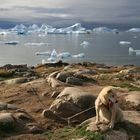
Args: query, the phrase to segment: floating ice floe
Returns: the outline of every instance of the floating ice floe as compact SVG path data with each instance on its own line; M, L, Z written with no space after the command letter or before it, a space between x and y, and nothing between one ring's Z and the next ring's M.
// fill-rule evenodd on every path
M51 51L46 51L48 52L37 52L34 54L39 55L51 56Z
M46 34L39 34L38 37L46 37Z
M90 43L86 41L84 41L80 44L84 49L85 47L85 49L89 47Z
M124 45L122 46L126 45L130 45L132 43L128 41L120 41L120 45Z
M47 63L45 59L42 59L42 64L46 64Z
M63 52L61 53L60 53L56 56L61 59L66 59L71 57L71 54L68 52Z
M4 44L9 45L15 45L19 44L19 41L7 41L9 42L4 42Z
M128 30L126 31L128 32L140 32L140 28L132 28Z
M5 36L9 34L9 32L5 31L0 31L0 35L1 35Z
M140 56L140 50L135 50L131 47L129 47L129 55L132 56Z
M72 56L72 57L77 58L84 58L85 56L85 54L83 53L79 53L81 54L73 55Z
M48 43L24 43L25 46L48 46L50 44Z
M110 29L106 27L96 27L98 28L94 28L93 31L93 32L100 33L112 32L112 29Z

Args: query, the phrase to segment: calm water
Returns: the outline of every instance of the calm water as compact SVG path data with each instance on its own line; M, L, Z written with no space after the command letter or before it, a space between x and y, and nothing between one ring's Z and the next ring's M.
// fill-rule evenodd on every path
M22 64L35 65L39 63L41 63L42 59L48 59L44 56L36 56L35 53L36 52L52 51L54 48L58 53L65 52L69 52L74 55L74 54L85 53L85 58L81 60L75 58L71 59L67 59L64 61L68 62L89 61L100 63L103 63L111 65L122 64L130 64L139 65L140 67L140 56L129 56L128 50L129 46L122 46L118 43L121 41L130 41L132 45L128 45L135 49L140 50L140 33L121 33L117 34L111 33L101 33L99 34L95 34L65 35L55 35L51 34L44 37L40 37L39 38L37 34L28 35L24 36L20 35L10 35L4 36L0 35L0 66L7 64ZM39 46L28 46L23 44L27 43L49 43L49 45ZM6 41L19 41L19 44L14 46L15 45L4 45L6 44L2 43ZM80 44L84 41L88 41L90 44L88 48L83 48Z

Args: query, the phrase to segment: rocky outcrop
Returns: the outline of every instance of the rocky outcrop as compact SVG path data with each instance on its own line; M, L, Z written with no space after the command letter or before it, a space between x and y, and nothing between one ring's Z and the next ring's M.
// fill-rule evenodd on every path
M138 91L134 91L132 92L128 92L130 93L126 96L125 97L126 102L128 102L134 105L135 106L140 106L140 92Z
M16 84L23 83L27 82L27 78L15 78L13 79L12 79L4 81L5 84L11 85Z
M67 85L68 84L77 85L82 85L83 83L81 80L75 77L68 77L66 80Z
M73 87L68 87L66 88L59 94L50 107L50 110L54 111L57 115L58 114L63 117L70 117L70 116L75 114L81 111L91 107L94 106L95 97L90 93L88 92L82 91L81 89Z

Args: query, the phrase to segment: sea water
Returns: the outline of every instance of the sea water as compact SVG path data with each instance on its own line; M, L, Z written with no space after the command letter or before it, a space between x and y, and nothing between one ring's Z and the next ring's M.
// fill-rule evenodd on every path
M63 61L71 63L76 62L80 62L87 61L99 63L104 63L108 65L136 65L140 66L140 56L132 55L129 54L129 47L131 47L136 50L140 50L140 33L125 32L115 33L111 33L113 32L109 33L101 33L79 34L54 34L40 35L36 33L32 34L24 35L18 35L12 34L4 35L0 35L0 66L2 66L6 64L26 64L29 66L38 64L42 62L42 59L47 61L48 57L49 56L41 55L36 55L36 52L44 52L51 51L55 50L58 54L64 52L68 52L72 55L76 55L81 53L85 54L85 57L81 58L74 58L70 57L68 58L62 59ZM130 44L120 44L120 41L124 41L131 42ZM16 44L7 44L4 42L13 42L11 41L19 42ZM86 46L81 45L84 41L88 42L88 46L84 47Z

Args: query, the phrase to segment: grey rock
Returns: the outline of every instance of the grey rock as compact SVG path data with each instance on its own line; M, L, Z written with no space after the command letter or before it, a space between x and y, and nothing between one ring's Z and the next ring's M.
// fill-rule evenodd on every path
M62 81L62 82L66 82L66 79L72 75L72 73L70 72L61 72L57 74L56 79Z
M131 91L133 92L129 92L127 96L125 96L125 99L126 101L131 103L135 106L136 106L140 105L140 92L138 91Z
M49 85L53 88L54 88L58 87L62 85L62 83L60 83L57 79L49 77L47 81L48 81Z
M109 131L104 135L104 139L107 140L128 140L129 139L128 135L124 129L120 129L122 130L115 130Z
M68 77L66 80L67 85L68 84L77 85L82 85L83 84L81 80L77 78L73 77Z
M94 75L98 73L94 70L86 69L82 70L80 70L73 75L78 75L89 74Z
M52 110L56 112L58 114L63 117L68 117L79 112L88 108L92 106L94 106L95 97L91 94L91 93L83 91L81 89L73 87L68 87L66 88L59 94L50 107L50 110Z
M15 78L13 79L7 80L6 79L5 84L11 85L20 83L24 83L27 82L27 78Z
M7 108L7 103L1 102L0 103L0 110L8 109Z
M11 113L0 113L0 130L5 131L3 132L8 132L9 130L13 130L15 124L15 120L12 115Z

